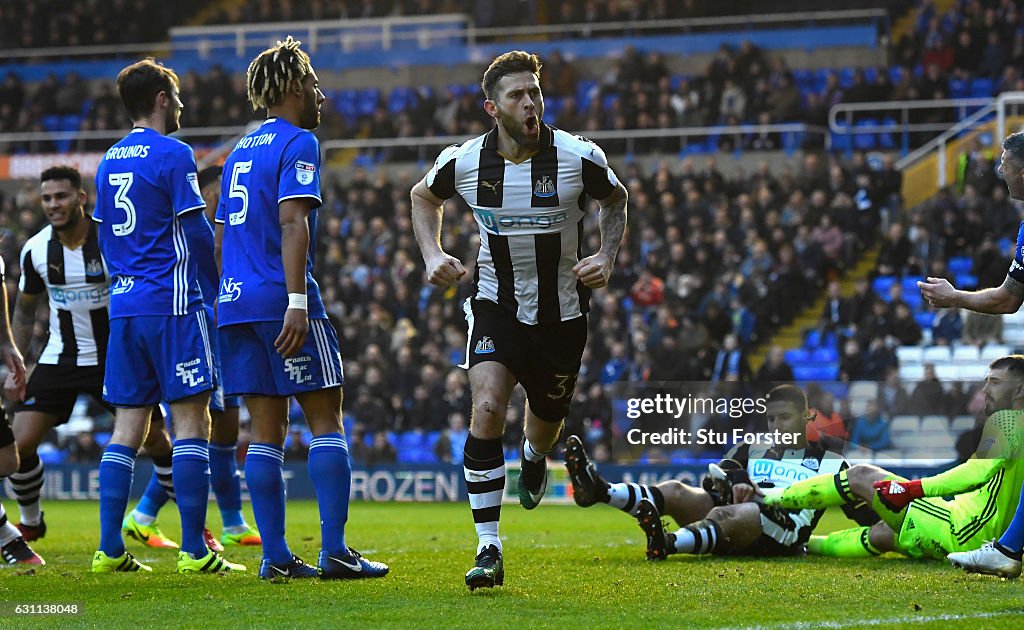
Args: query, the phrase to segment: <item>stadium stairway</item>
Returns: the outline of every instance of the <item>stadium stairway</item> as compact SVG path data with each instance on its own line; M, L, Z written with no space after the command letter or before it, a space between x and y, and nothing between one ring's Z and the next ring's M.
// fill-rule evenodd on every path
M777 331L775 335L758 345L749 355L748 362L755 373L765 361L768 351L772 346L777 345L786 350L800 348L804 343L805 332L816 327L827 298L826 292L822 291L790 324ZM875 269L881 246L876 244L872 249L866 251L855 265L840 279L842 297L853 296L856 279L867 277Z

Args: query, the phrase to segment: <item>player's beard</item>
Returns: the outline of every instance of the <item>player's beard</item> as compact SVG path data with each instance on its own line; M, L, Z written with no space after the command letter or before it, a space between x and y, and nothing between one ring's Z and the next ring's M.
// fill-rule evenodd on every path
M537 149L540 143L540 138L539 129L542 113L541 109L536 110L534 114L537 118L538 134L536 138L528 136L525 128L525 124L523 119L515 117L507 113L499 107L498 110L498 123L515 142L521 146L529 150L533 150Z
M305 105L301 122L301 127L308 130L315 129L319 126L321 116L315 93L312 98L306 99Z
M68 214L67 220L61 226L53 226L53 229L59 232L68 231L74 229L84 217L84 210L80 205Z

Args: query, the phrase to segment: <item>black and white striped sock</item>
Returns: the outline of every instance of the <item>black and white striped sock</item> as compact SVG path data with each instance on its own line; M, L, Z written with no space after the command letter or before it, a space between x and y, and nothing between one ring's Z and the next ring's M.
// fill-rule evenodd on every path
M656 487L633 483L613 483L608 490L609 504L631 515L636 516L638 506L641 500L646 499L654 504L660 515L664 510L664 496Z
M157 456L157 455L152 456L155 474L160 485L166 492L171 501L176 501L176 497L174 489L172 471L172 461L173 459L171 454Z
M14 496L18 502L21 519L21 523L34 526L39 525L41 517L40 498L40 492L44 482L44 467L36 453L30 457L22 460L18 471L10 475L9 479Z
M21 536L20 531L9 522L2 503L0 503L0 547L4 546Z
M723 537L720 525L711 519L706 519L681 528L675 532L674 548L676 553L708 554L713 552Z
M496 545L500 551L502 547L498 532L501 504L504 492L506 475L501 439L481 440L470 434L467 439L464 450L464 471L470 503L479 542L478 551L490 545Z

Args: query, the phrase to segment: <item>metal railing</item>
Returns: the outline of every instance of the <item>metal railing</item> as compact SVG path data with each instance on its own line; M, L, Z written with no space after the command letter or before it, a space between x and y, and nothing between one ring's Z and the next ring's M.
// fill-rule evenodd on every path
M547 37L628 33L634 35L669 31L682 33L713 30L724 27L740 27L744 30L760 27L776 27L786 25L817 25L830 24L847 25L853 22L888 23L888 13L882 9L806 12L725 17L598 23L584 23L514 27L476 28L465 14L453 14L350 20L339 20L185 27L172 27L169 31L170 41L115 45L3 49L2 54L9 62L24 59L68 59L124 56L142 54L167 55L177 52L194 52L207 57L215 51L230 50L238 55L243 53L248 42L262 45L284 33L305 33L307 51L315 52L318 46L335 42L348 50L362 44L380 42L386 51L397 42L409 39L416 40L422 49L428 49L431 41L454 36L464 37L466 44L473 45L485 40L501 40L518 37ZM426 28L411 32L395 31L398 27L450 24L454 21L464 23L463 28L432 31ZM348 28L353 32L327 36L325 32ZM229 35L229 41L210 39ZM250 34L262 38L254 41L247 40ZM364 33L367 28L380 29L375 33Z
M962 99L942 99L922 101L885 101L858 103L839 103L830 108L828 119L829 129L833 134L848 135L867 133L897 132L901 134L901 149L904 154L910 152L910 134L919 132L938 133L946 131L953 125L969 117L976 121L974 115L979 108L984 108L992 102L992 98L966 98ZM911 111L945 111L951 113L950 120L922 123L911 123ZM895 111L899 119L896 124L880 122L871 124L857 123L857 119L886 117L890 118ZM839 124L841 119L846 124Z
M948 166L947 145L963 134L976 127L984 118L995 114L995 142L1000 143L1007 134L1006 121L1008 105L1024 105L1024 92L1005 92L992 99L986 99L986 106L948 128L941 134L902 158L895 163L896 168L902 171L922 160L934 152L936 156L936 181L939 188L946 187Z
M658 129L604 130L586 131L586 137L596 141L625 141L625 152L633 155L636 151L636 142L640 140L673 138L685 143L689 139L737 135L742 137L760 133L779 134L806 134L818 136L827 142L828 128L799 123L720 125L705 127L682 127ZM348 150L368 151L380 149L410 148L423 149L439 149L449 145L464 142L469 138L464 135L368 139L328 140L321 143L321 149L325 156L331 151ZM422 159L433 159L436 155L430 155Z

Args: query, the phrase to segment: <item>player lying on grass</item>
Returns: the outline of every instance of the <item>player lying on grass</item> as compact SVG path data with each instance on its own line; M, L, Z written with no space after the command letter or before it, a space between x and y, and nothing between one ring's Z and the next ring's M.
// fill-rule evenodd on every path
M942 473L911 482L874 465L858 465L834 474L824 474L796 483L780 492L767 491L764 503L786 509L820 509L866 500L883 520L872 527L841 531L811 542L810 551L832 556L863 557L887 551L896 551L915 558L944 558L949 553L979 549L985 539L991 539L1003 532L1015 510L1024 480L1024 466L1021 460L1021 438L1024 425L1024 355L1012 355L997 359L990 364L983 388L988 418L977 450L967 462Z
M808 408L806 395L794 385L782 385L772 389L766 396L768 431L798 435L798 442L791 447L741 444L733 448L720 464L710 466L713 480L702 488L694 488L674 479L651 486L629 483L609 483L599 476L576 435L568 437L566 462L577 505L586 507L601 501L635 516L647 539L647 559L661 560L674 553L707 554L791 555L803 553L805 544L823 511L819 509L785 509L763 505L756 488L786 487L795 479L805 479L817 472L838 473L849 467L842 456L806 441L806 424L814 415ZM849 517L863 523L878 519L865 507L852 504L843 508ZM663 514L671 517L682 527L673 533L666 532L661 522Z

